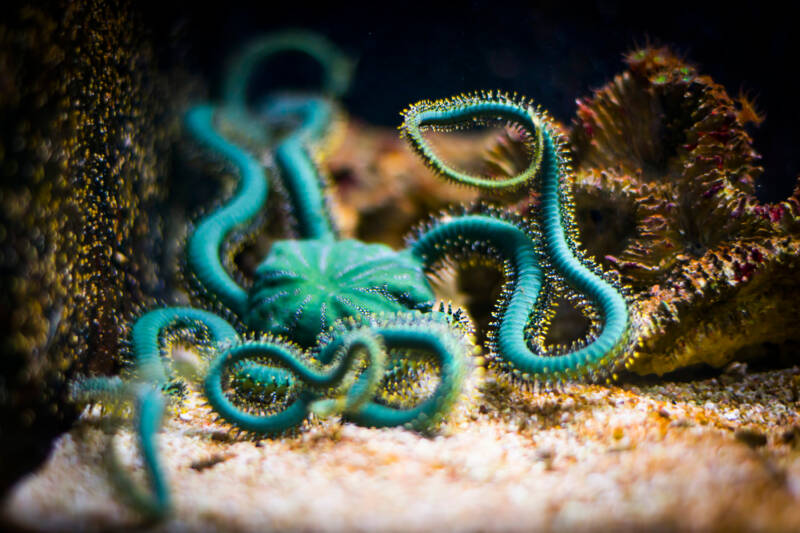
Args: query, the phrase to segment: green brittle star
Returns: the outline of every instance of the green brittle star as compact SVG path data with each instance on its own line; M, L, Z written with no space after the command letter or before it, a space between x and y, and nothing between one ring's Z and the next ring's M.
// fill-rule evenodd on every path
M461 389L471 351L470 330L460 311L434 310L434 296L424 274L444 262L480 257L501 266L508 278L490 338L490 359L494 368L524 382L600 375L612 368L625 343L629 319L625 301L618 290L578 251L569 196L568 170L553 127L531 104L502 94L484 93L416 104L407 111L402 133L437 173L456 182L487 189L533 188L541 196L541 214L533 221L523 220L501 207L481 205L442 215L417 232L406 250L397 252L384 245L337 239L325 199L325 187L311 153L322 138L331 109L329 100L319 97L273 98L257 116L244 106L242 87L225 107L199 106L187 112L186 127L196 140L234 166L240 179L239 189L229 201L200 221L187 243L187 266L207 298L230 313L240 328L262 336L254 340L245 339L229 322L209 311L189 308L158 308L142 316L133 326L132 346L137 375L133 384L86 380L75 395L103 397L114 391L136 398L140 446L150 478L151 495L137 498L141 511L159 517L169 510L169 495L153 442L165 401L162 394L180 376L168 358L171 339L190 331L203 351L213 353L211 361L182 374L195 374L212 409L231 427L261 436L281 435L296 428L313 413L323 417L338 414L355 423L375 427L400 426L428 432L446 418ZM424 128L455 129L463 125L499 121L513 122L529 134L531 161L526 171L503 182L458 173L439 160L421 135ZM264 209L269 180L252 147L266 144L286 188L300 239L275 242L248 289L239 285L226 270L221 256L224 241ZM548 353L542 340L551 316L555 292L586 295L602 318L591 335L563 353ZM246 79L257 60L282 48L261 43L262 56L250 49L247 61L237 63L236 76ZM434 392L411 394L412 382L434 375ZM243 148L220 132L217 120L238 131L248 148ZM271 132L286 121L295 124L290 134L282 137ZM314 56L318 49L297 48Z
M384 245L337 239L326 204L324 184L313 158L314 145L320 142L333 112L329 99L318 96L273 98L256 115L244 106L242 88L229 82L230 100L223 106L200 105L188 110L185 125L192 137L234 167L240 180L238 190L226 203L201 220L187 241L187 267L205 297L228 313L242 329L261 336L254 340L245 339L228 321L209 311L184 307L159 308L142 315L133 326L131 340L134 374L132 380L93 378L75 383L76 400L134 399L137 434L149 479L149 492L136 487L128 477L118 474L118 485L145 515L162 518L170 506L165 474L158 459L155 438L166 401L162 393L184 378L200 382L209 406L231 427L260 436L279 436L299 426L312 412L319 416L341 415L358 424L377 427L400 426L428 432L444 419L460 393L472 347L467 324L457 312L432 311L435 299L420 265L409 252L396 252ZM270 181L253 148L269 152L288 194L300 239L275 242L249 290L239 285L227 271L222 259L224 241L264 209ZM331 46L318 39L297 34L276 36L248 49L232 70L237 79L247 79L259 60L285 49L300 49L323 63L327 78L338 76ZM199 350L213 358L181 372L177 363L169 358L172 343L190 334ZM435 380L435 387L423 398L403 396L408 376ZM242 147L222 133L221 128L234 129ZM288 123L294 127L287 136L274 134ZM328 78L324 86L338 87Z

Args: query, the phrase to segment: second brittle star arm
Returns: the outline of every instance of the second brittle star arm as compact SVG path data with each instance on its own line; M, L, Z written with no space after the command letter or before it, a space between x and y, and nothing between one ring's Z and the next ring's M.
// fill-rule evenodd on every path
M410 248L429 268L448 254L486 254L507 267L508 284L505 298L498 308L497 320L493 331L492 356L501 368L524 380L557 381L567 377L595 376L609 371L615 364L627 340L629 320L627 303L621 293L579 250L572 212L568 170L555 131L546 117L529 102L502 94L488 92L417 104L405 111L405 121L401 129L415 150L435 172L454 182L484 189L531 188L539 195L540 205L534 220L512 222L512 216L501 209L486 208L483 213L444 216L421 231ZM483 178L453 169L438 157L421 133L426 128L449 131L463 126L461 125L512 123L526 131L530 156L529 166L517 175L504 179ZM525 333L530 330L540 335L550 314L547 308L554 296L542 292L568 289L584 295L599 307L603 322L599 335L565 353L553 354L538 353ZM545 283L546 272L552 280Z

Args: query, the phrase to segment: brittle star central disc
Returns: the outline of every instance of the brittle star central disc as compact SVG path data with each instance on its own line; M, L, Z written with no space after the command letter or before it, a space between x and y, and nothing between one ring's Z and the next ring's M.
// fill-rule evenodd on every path
M408 252L397 252L383 244L368 244L354 240L311 239L280 241L274 244L265 261L258 267L249 302L249 325L259 330L279 334L287 334L302 345L312 345L319 333L341 318L371 313L394 312L420 308L435 299L420 265Z

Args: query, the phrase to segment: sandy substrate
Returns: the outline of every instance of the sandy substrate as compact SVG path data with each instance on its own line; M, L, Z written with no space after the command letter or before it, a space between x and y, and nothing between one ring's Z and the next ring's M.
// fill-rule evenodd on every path
M176 507L169 521L146 528L155 531L437 531L628 530L800 530L800 419L797 412L800 368L748 374L741 365L717 377L701 381L611 386L569 385L550 393L519 393L491 383L461 405L449 425L432 439L402 429L374 430L331 421L315 424L296 437L256 443L228 437L196 400L167 420L160 442ZM7 520L31 530L117 530L144 526L136 515L119 502L103 468L102 455L109 436L95 418L87 414L78 426L60 438L46 466L17 485L2 507ZM123 432L114 440L133 470L138 463L130 433Z

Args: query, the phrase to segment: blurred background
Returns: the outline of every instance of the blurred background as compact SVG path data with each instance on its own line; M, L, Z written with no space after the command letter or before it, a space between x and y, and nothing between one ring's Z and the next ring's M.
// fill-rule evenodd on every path
M390 126L399 125L398 112L413 101L443 97L465 91L494 88L517 91L535 99L566 124L575 116L575 98L584 97L622 70L622 54L646 43L668 45L736 96L741 91L753 98L767 120L752 132L766 170L759 189L759 197L770 202L788 196L800 171L797 128L799 116L793 58L800 45L794 21L782 9L764 2L751 2L737 8L718 2L622 2L611 0L568 2L550 0L542 2L523 2L397 3L325 3L313 6L300 2L226 2L214 11L189 2L149 4L143 11L167 62L175 61L200 73L214 91L227 55L254 35L279 28L300 27L319 31L359 59L354 84L344 100L347 111L370 122ZM287 63L280 66L292 82L302 81Z

